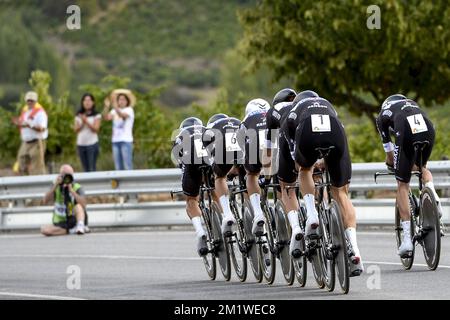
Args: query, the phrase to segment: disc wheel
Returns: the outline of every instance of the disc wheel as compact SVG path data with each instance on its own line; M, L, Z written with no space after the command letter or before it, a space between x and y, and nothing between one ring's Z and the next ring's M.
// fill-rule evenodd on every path
M258 283L262 281L263 277L260 260L260 255L258 251L258 247L255 237L252 233L252 227L254 215L253 211L250 204L248 200L244 200L244 228L247 241L248 251L248 257L250 261L251 268L255 278Z
M212 219L214 239L215 255L217 256L220 268L225 280L229 281L231 277L231 266L229 254L228 247L225 242L221 230L222 216L214 203L212 209Z
M228 238L227 241L229 247L230 257L236 274L239 280L242 282L246 281L248 268L247 265L247 255L246 238L245 234L243 217L242 212L242 205L240 205L241 195L237 195L235 204L231 206L236 219L236 224L237 226L236 231L233 236Z
M212 239L213 239L212 226L210 222L211 214L210 216L210 211L206 208L207 212L203 212L202 217L203 223L207 231L207 239L208 253L207 255L203 257L203 262L208 275L210 279L211 280L215 280L216 276L216 257L214 253L214 245ZM206 219L205 216L209 216Z
M280 262L283 275L288 285L292 285L295 279L293 263L289 252L290 234L291 233L289 224L287 220L285 211L284 206L279 199L276 204L275 210L276 216L276 232L279 257Z
M421 203L419 220L424 234L422 244L424 256L428 267L430 270L434 270L438 267L440 258L441 244L440 219L438 209L434 195L430 188L425 187L422 192L420 201Z
M349 292L350 284L350 277L349 262L347 248L347 241L344 233L344 229L343 225L342 218L338 204L333 200L330 206L330 219L331 239L334 247L336 251L335 258L336 267L337 279L341 288L342 292L346 294Z

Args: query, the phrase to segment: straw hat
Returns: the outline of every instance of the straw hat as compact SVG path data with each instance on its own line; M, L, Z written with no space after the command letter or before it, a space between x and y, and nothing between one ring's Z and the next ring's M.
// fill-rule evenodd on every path
M130 107L134 107L136 103L136 98L132 91L128 89L115 89L110 95L110 96L105 99L105 105L109 106L112 103L113 106L117 106L117 98L119 95L123 95L127 96L130 102Z

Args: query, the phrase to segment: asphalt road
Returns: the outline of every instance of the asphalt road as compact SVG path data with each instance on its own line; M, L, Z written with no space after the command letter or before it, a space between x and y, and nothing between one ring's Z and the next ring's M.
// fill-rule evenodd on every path
M355 299L450 299L450 239L444 236L440 267L435 271L427 271L421 250L416 251L416 262L412 270L404 271L396 255L394 234L389 232L359 232L359 242L367 273L351 280L351 287L348 296L337 291L330 293L317 287L309 272L307 287L301 288L295 283L292 287L286 286L279 272L274 285L256 284L251 273L246 283L241 283L235 278L226 283L219 274L216 281L208 280L202 261L195 254L194 231L98 232L82 236L67 236L55 238L45 238L39 235L26 234L0 235L0 299L198 299Z

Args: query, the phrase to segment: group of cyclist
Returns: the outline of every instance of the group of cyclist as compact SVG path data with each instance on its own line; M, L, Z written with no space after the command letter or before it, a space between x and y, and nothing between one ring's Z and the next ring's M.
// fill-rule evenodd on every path
M317 237L320 224L315 196L314 170L328 169L332 186L331 190L333 198L339 205L347 240L351 247L350 260L350 276L359 276L365 270L357 242L356 229L356 213L349 196L349 188L352 172L351 161L346 133L335 109L329 101L310 89L298 93L286 87L275 94L271 105L263 99L253 99L247 104L243 121L223 114L214 114L204 126L202 121L194 116L182 121L171 152L182 170L182 189L186 197L186 210L196 231L198 255L203 256L208 253L206 233L202 225L201 214L198 200L203 177L201 167L210 166L213 173L210 184L214 186L213 198L223 215L221 232L225 235L230 234L236 222L230 207L227 179L231 176L238 176L245 180L247 195L254 213L252 232L256 236L264 231L265 218L261 206L261 186L272 183L279 184L281 196L292 232L288 250L294 260L301 257L300 243L305 238ZM439 205L440 201L432 183L432 176L426 166L432 150L435 136L433 125L415 101L396 93L385 100L376 121L386 154L386 164L395 174L398 184L397 201L403 228L403 240L398 250L400 257L407 257L413 250L410 228L410 213L408 196L411 171L416 167L413 145L414 141L428 141L422 156L424 184L432 190ZM306 208L307 218L304 229L299 224L299 204L294 186L300 186L300 192ZM333 147L323 160L319 160L321 156L318 149ZM391 139L391 134L395 135L395 145Z

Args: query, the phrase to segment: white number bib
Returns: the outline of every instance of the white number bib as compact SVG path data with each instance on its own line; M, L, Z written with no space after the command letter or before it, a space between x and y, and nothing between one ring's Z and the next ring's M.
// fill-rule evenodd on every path
M408 116L407 119L409 123L412 133L415 134L428 131L427 125L422 115L423 114L415 114L417 115Z
M237 140L236 133L234 132L229 132L225 133L225 142L226 152L242 151L242 150L239 145Z
M203 146L202 141L199 139L195 139L194 142L195 151L198 158L206 157L208 156L208 152L207 151Z
M312 132L330 132L331 130L330 118L329 115L321 115L313 114L311 116Z

